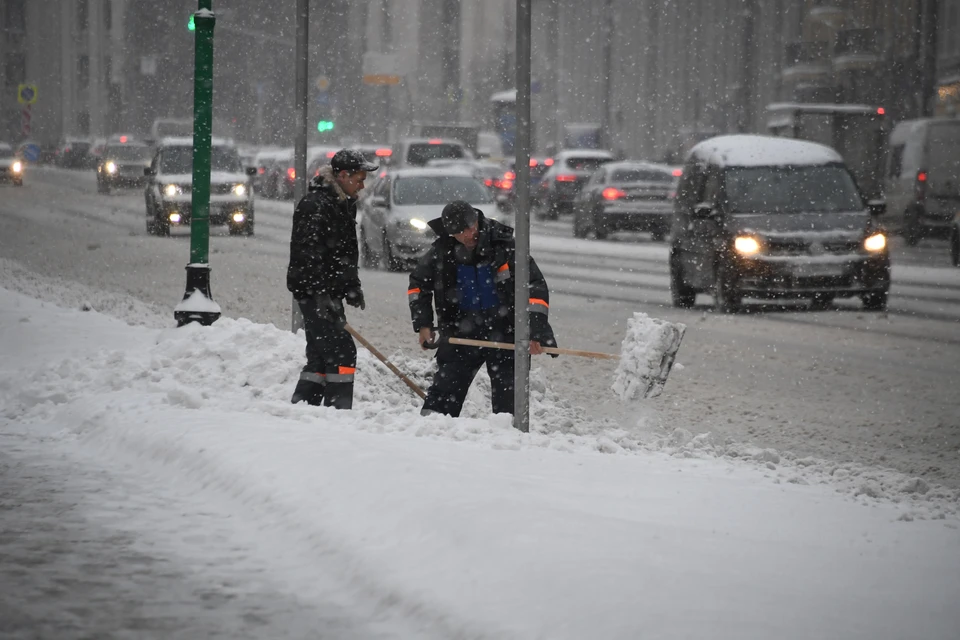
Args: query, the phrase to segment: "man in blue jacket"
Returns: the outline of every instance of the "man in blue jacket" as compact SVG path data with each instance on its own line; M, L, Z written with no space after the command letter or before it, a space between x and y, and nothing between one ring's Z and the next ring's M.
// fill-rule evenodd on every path
M458 417L470 385L482 365L486 364L492 387L492 408L494 413L514 413L514 351L449 344L441 338L455 337L512 343L514 339L515 295L515 243L512 228L484 217L482 212L463 201L453 201L443 209L441 217L428 223L438 237L412 273L409 280L408 297L414 329L423 348L437 343L437 328L441 336L437 354L438 370L428 391L421 414L440 413ZM542 346L557 346L549 320L549 291L544 278L534 260L530 258L529 300L523 301L530 315L530 354L543 354ZM437 326L433 325L436 306Z

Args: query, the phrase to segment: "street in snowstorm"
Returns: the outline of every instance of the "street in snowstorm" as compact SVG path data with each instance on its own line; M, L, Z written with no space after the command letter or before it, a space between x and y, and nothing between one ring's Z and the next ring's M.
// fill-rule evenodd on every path
M960 0L452 0L289 2L0 0L0 526L0 638L445 638L956 639L960 624L960 221Z

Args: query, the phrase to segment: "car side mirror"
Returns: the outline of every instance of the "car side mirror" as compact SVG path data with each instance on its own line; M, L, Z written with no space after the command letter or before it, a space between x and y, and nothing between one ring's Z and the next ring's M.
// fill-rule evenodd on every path
M700 202L694 206L693 213L693 217L701 219L705 219L713 216L716 212L715 204L711 202Z
M251 176L252 177L257 175L257 167L253 166L249 166L245 168L245 172L247 176Z
M383 196L372 196L370 199L370 205L374 207L385 208L389 208L389 202L387 198Z
M878 216L884 214L886 210L886 204L885 200L881 199L875 199L873 200L869 200L867 204L869 211L872 216Z
M153 168L149 167L144 167L143 172L144 176L150 177L155 175L155 172Z

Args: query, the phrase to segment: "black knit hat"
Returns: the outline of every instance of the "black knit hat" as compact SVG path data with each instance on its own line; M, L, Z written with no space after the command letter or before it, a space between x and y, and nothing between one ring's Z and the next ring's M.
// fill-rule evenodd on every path
M343 170L350 171L365 171L370 172L378 170L379 166L368 161L361 152L353 149L342 149L335 154L331 160L331 165L335 174Z
M460 233L477 222L480 211L474 208L468 203L464 201L458 200L450 203L443 208L441 216L444 227L448 234L453 235Z

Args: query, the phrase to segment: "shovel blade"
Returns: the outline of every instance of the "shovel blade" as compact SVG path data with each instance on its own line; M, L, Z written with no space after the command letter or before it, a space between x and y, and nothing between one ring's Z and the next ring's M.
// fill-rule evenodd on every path
M652 398L660 395L672 368L686 328L684 324L651 318L644 313L636 312L628 321L627 332L622 344L620 358L612 388L622 401L630 401L642 398Z

